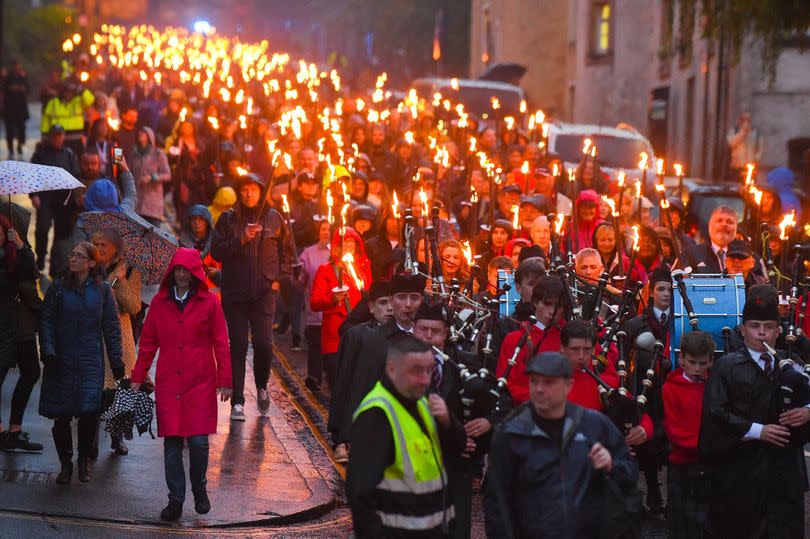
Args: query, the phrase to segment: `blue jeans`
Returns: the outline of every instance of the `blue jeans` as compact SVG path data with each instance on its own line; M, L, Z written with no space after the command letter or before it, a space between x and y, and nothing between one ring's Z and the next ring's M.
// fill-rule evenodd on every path
M169 500L184 503L186 488L186 480L182 455L184 440L188 442L190 462L189 473L193 493L196 498L206 492L206 476L208 461L209 447L207 435L197 435L186 438L175 436L164 437L164 459L166 483L169 490Z

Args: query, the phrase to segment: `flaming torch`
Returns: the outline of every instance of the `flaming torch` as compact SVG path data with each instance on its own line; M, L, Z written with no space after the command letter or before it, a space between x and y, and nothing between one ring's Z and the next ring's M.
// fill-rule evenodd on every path
M512 225L513 229L513 237L518 237L518 233L520 229L519 212L519 205L514 205L510 208L513 215Z
M342 261L345 265L348 271L354 282L357 289L362 292L364 289L364 283L362 279L358 275L354 266L354 257L352 253L346 252L342 257Z
M634 224L631 228L631 232L630 236L632 241L631 253L629 261L628 271L628 275L632 275L632 273L637 255L639 250L639 226Z
M793 210L785 215L779 224L780 234L779 239L781 240L780 271L783 276L788 274L789 269L788 242L793 229L797 223L795 218L796 212ZM780 281L785 282L784 277Z
M294 218L292 220L290 208L286 194L282 194L282 209L284 218L286 222L289 234L291 248L295 261L292 265L293 274L297 279L301 274L302 265L298 259L298 255L293 228Z

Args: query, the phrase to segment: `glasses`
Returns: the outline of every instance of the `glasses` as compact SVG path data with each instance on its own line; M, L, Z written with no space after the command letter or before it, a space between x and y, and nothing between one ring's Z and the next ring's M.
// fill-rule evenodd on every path
M72 259L89 259L89 257L83 253L77 252L74 251L69 254L69 258Z

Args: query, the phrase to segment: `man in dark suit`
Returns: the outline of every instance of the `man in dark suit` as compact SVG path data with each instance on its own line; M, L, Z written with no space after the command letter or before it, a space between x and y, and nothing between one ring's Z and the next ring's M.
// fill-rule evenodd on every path
M709 243L705 242L686 249L679 257L677 266L681 268L691 267L693 274L720 274L727 271L726 262L728 254L728 245L735 239L737 231L738 216L735 210L727 206L718 206L711 214L708 225Z
M756 285L751 288L743 313L742 331L744 346L741 350L725 355L715 362L706 385L698 447L702 461L710 468L711 480L707 532L711 538L742 537L794 538L804 536L804 494L807 490L807 476L802 446L794 429L806 425L810 419L810 409L803 406L784 411L780 398L778 358L769 353L765 343L773 348L780 333L777 292L769 285Z
M388 320L374 328L363 329L364 323L357 327L357 334L350 339L351 328L342 338L338 353L340 370L346 372L342 383L340 371L330 409L330 419L328 427L337 445L335 457L336 461L345 463L346 449L350 442L352 417L354 412L368 392L371 391L384 372L389 343L393 337L414 333L414 318L422 302L426 281L424 277L398 274L393 277L388 288L392 313ZM338 451L341 444L345 447Z
M332 435L335 446L335 461L339 463L348 463L348 443L350 438L352 415L356 407L368 391L366 382L358 391L355 379L363 374L359 367L364 353L362 342L367 339L381 326L390 320L393 314L391 300L390 281L375 281L370 286L367 310L370 314L370 318L364 322L351 327L341 336L338 352L338 369L337 382L331 398L329 410L328 430Z
M472 501L472 481L474 469L469 457L475 448L475 442L471 436L469 428L470 422L465 425L467 437L467 447L464 453L464 457L445 455L445 466L448 472L449 491L454 503L456 517L453 523L453 537L465 538L470 536ZM464 421L460 396L462 385L458 369L445 360L443 355L434 350L435 368L432 375L429 393L437 393L446 403L451 416L460 422ZM448 314L444 304L423 302L415 317L413 335L418 339L440 351L444 350L446 340L448 336Z

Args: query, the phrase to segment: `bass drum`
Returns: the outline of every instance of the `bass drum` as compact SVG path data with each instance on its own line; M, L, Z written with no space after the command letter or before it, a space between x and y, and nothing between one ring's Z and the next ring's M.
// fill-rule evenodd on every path
M511 316L514 312L517 304L520 300L520 296L515 286L514 277L514 273L507 270L498 270L497 286L502 291L505 285L509 285L509 290L504 292L499 299L500 304L499 309L500 315L505 316Z
M741 274L729 275L714 275L708 274L685 278L684 283L698 322L697 329L710 333L715 342L717 352L721 354L725 352L724 329L731 331L742 322L742 313L746 296L744 280ZM671 334L670 351L673 366L677 366L680 350L681 339L685 333L693 330L680 293L677 287L673 288L673 325Z

